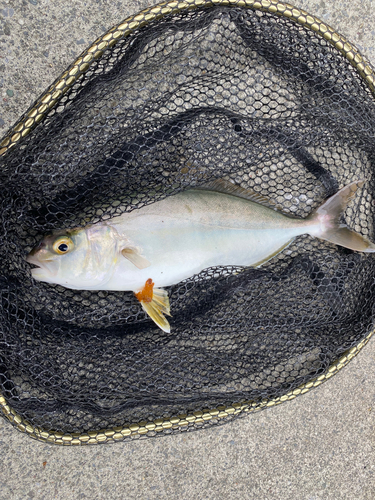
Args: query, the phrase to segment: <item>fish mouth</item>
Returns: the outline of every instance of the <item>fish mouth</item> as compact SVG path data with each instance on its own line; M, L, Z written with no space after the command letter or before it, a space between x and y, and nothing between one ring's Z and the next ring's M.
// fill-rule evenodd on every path
M38 264L37 264L27 261L29 264L31 269L39 268L42 267Z
M26 256L26 262L27 262L32 265L40 267L40 264L36 257L34 256L32 252Z
M41 262L32 254L28 254L26 258L26 262L28 262L30 266L31 270L32 277L40 281L45 281L57 274L57 268L54 270L50 264L54 261L52 259Z

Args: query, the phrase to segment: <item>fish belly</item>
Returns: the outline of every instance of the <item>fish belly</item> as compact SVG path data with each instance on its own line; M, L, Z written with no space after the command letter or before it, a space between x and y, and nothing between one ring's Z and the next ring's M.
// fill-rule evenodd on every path
M298 225L286 228L257 229L246 229L217 227L186 220L166 220L156 216L149 216L143 220L138 218L137 228L133 229L128 225L126 232L128 238L140 249L142 254L152 265L144 269L138 269L128 260L120 256L112 277L104 287L109 290L139 290L150 277L157 287L170 286L201 272L203 269L216 266L251 266L258 265L272 257L288 244L294 237L307 231Z

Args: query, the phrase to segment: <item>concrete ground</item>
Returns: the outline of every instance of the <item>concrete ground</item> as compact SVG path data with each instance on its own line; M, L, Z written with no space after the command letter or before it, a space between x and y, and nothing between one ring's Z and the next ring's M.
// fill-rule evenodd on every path
M63 448L36 442L12 428L8 422L0 419L0 500L35 499L186 499L343 500L373 500L375 496L375 438L374 427L375 405L375 339L371 340L359 355L337 375L315 390L295 400L223 426L193 433L105 446ZM81 51L107 28L150 4L145 0L11 0L0 0L0 136ZM321 18L348 38L375 64L375 18L374 3L370 0L321 1L311 0L294 0L294 4Z

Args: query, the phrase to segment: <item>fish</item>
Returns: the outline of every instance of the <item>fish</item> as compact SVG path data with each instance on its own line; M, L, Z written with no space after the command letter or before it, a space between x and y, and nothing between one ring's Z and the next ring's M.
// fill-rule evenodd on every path
M165 332L170 333L170 325L166 316L171 316L168 292L165 288L199 273L204 269L217 266L232 266L259 267L285 249L296 237L305 234L360 252L375 252L375 245L367 238L349 229L341 220L343 212L358 190L364 184L363 180L352 182L341 189L305 218L298 218L284 212L270 200L260 194L227 181L218 179L198 188L194 187L103 222L99 222L83 227L57 230L46 236L26 257L26 261L34 266L31 270L32 277L36 280L78 290L132 291L148 316Z

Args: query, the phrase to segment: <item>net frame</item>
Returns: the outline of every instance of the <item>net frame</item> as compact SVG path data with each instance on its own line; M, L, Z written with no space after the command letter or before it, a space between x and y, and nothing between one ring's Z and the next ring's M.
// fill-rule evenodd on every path
M84 51L55 81L16 123L0 143L0 155L4 155L9 149L16 146L47 116L48 112L56 106L67 91L90 67L93 62L100 59L105 51L115 46L117 42L152 22L177 13L216 6L241 8L264 11L277 16L287 18L313 31L327 41L347 59L365 82L375 98L375 73L370 64L348 40L318 18L288 4L274 0L172 0L149 8L128 18L109 30ZM326 372L284 395L259 402L245 401L227 406L222 406L186 414L181 414L161 419L156 419L152 422L139 422L129 423L121 427L78 433L65 433L48 431L31 424L8 405L5 398L0 393L0 406L3 416L20 431L39 441L63 445L74 445L108 443L136 437L151 435L162 435L175 430L188 430L228 421L235 417L275 406L305 393L329 379L351 361L367 343L374 332L372 331L354 347L345 352L340 358L333 362Z

